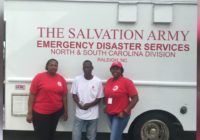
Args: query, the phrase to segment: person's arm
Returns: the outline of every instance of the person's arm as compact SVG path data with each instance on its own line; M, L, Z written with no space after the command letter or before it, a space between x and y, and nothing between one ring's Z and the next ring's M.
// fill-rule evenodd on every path
M103 99L104 95L103 94L103 86L101 81L99 81L98 88L98 92L96 97L95 100L89 103L87 103L83 105L83 109L86 110L89 108L94 106L100 103L101 99Z
M93 102L87 103L82 106L84 110L88 110L87 109L96 105L100 103L101 99L102 98L96 98Z
M67 95L66 93L63 97L63 101L64 111L63 118L64 116L64 120L65 122L68 118L68 108L67 99Z
M139 99L137 94L136 96L130 97L131 100L128 105L127 108L124 109L124 112L128 114L131 112L132 108L134 108L134 107L138 101Z
M82 106L79 101L79 96L78 98L77 94L73 94L72 96L74 101L80 109L83 109Z
M28 123L32 123L32 116L33 104L35 100L35 95L34 94L30 94L29 96L28 103L28 112L26 118L26 119Z
M132 109L133 108L134 108L138 101L139 99L137 94L136 96L130 97L130 101L128 105L123 111L118 114L118 116L122 118L130 114L130 113Z

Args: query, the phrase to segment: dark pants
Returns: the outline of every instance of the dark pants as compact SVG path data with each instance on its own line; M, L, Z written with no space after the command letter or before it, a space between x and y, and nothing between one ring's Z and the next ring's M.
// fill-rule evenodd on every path
M63 109L60 110L52 114L47 114L47 115L36 113L38 112L33 112L33 125L34 129L37 139L38 140L53 140L54 138L54 136L58 122L58 121L60 117L63 113Z

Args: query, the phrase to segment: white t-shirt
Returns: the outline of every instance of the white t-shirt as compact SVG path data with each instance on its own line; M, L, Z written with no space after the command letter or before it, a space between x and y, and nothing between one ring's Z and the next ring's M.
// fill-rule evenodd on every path
M83 75L79 75L81 76L77 76L74 81L71 88L71 93L73 94L77 94L77 95L79 98L80 103L83 104L92 102L97 98L101 98L104 96L103 92L103 88L102 83L100 79L94 76L92 76L94 77L90 80L85 79ZM80 109L76 104L76 117L77 117L84 120L88 120L97 119L99 116L99 106L98 104L94 106L89 108L90 109L84 110Z

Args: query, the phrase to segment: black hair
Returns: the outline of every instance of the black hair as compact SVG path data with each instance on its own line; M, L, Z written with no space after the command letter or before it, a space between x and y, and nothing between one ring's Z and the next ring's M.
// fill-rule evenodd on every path
M46 70L48 70L48 66L51 61L55 61L58 65L58 61L57 60L52 58L53 59L49 59L46 64L45 69Z
M90 63L93 69L93 65L91 61L90 60L86 60L83 62L83 66L85 63Z
M125 68L121 67L121 72L123 76L124 69Z

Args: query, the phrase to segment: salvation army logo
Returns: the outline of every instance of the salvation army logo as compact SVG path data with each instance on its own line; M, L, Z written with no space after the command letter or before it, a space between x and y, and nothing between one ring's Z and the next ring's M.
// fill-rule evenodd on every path
M63 84L59 81L58 80L57 85L61 87L62 85Z
M94 89L95 88L93 84L92 89Z
M118 85L115 85L112 90L115 91L117 91L119 89Z
M92 90L95 91L95 87L96 86L92 85Z

